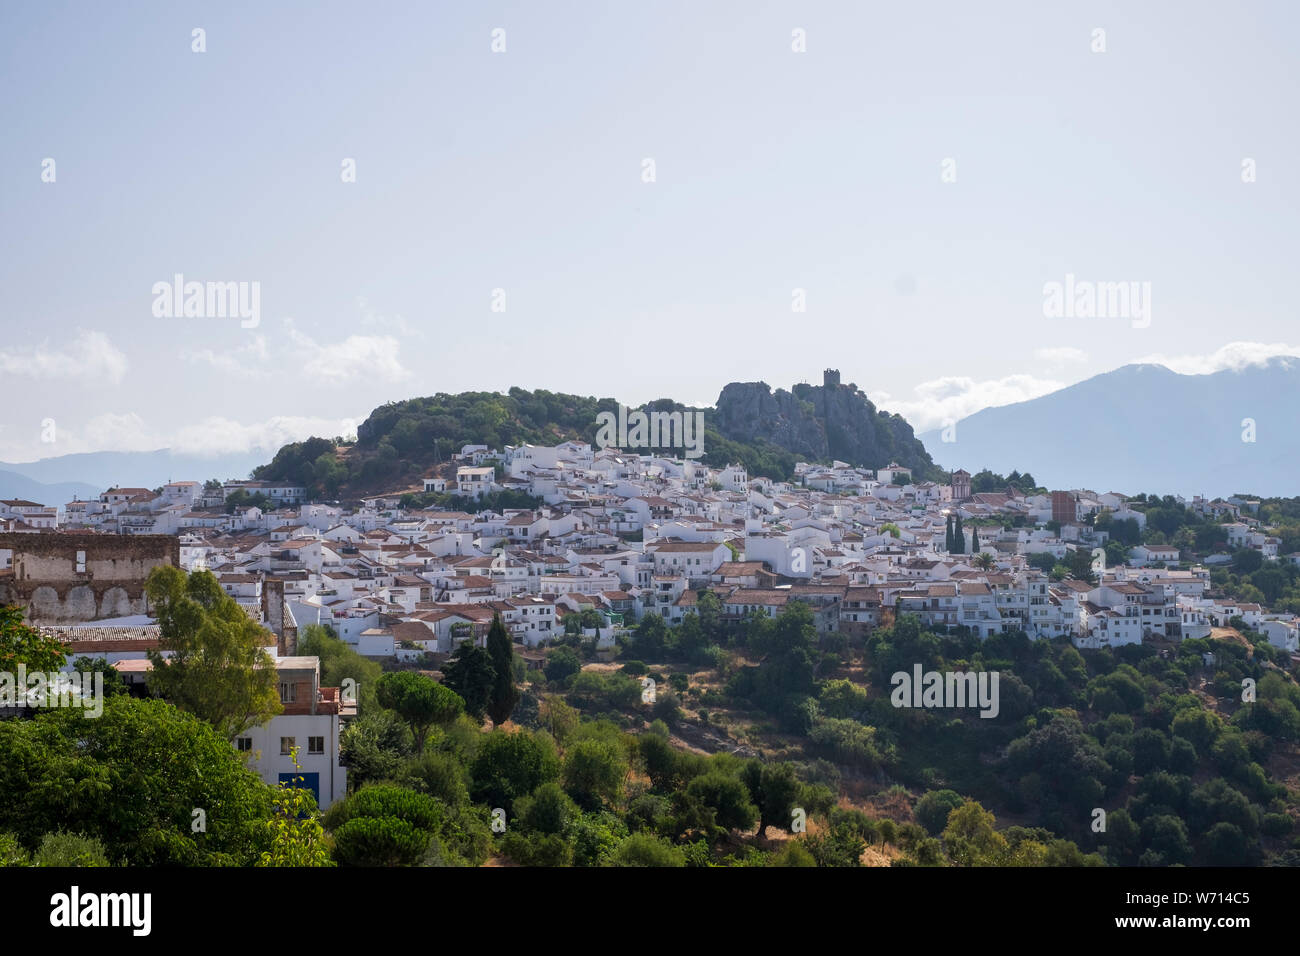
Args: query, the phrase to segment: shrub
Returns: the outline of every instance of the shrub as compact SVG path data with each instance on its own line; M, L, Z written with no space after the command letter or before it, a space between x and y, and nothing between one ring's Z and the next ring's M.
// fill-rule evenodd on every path
M951 811L962 805L964 799L954 791L947 789L927 792L917 803L914 809L914 814L918 822L934 837L942 833L947 824L948 817Z
M411 865L419 861L430 844L431 834L427 831L418 829L405 820L393 818L356 817L335 830L335 858L344 865L359 866L386 866Z
M0 867L19 866L30 866L30 857L27 851L12 833L0 833Z
M686 867L686 858L682 850L662 838L643 832L630 835L621 842L610 857L610 865L615 866L674 867Z
M103 846L98 839L74 833L60 832L44 835L33 861L35 866L46 867L106 867L110 865Z

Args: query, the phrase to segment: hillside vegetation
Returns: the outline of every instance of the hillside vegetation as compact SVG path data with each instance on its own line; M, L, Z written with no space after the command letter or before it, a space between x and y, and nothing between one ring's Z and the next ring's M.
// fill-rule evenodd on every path
M527 443L551 445L567 440L596 442L599 412L618 412L617 400L515 388L504 394L489 392L442 393L386 404L374 410L358 428L355 442L316 437L283 446L269 463L253 470L255 479L292 482L306 486L314 497L333 498L378 493L413 484L433 467L446 461L465 444L483 444L493 448ZM833 401L820 400L825 417L819 417L816 402L802 402L798 416L790 417L785 402L759 409L751 408L755 385L724 388L717 408L704 409L703 463L712 467L741 463L751 475L783 480L791 479L796 459L827 460L837 457L859 467L878 468L895 461L915 469L919 478L942 476L903 419L880 413L852 386L838 388ZM666 398L641 406L644 411L698 411ZM777 398L790 395L778 389Z

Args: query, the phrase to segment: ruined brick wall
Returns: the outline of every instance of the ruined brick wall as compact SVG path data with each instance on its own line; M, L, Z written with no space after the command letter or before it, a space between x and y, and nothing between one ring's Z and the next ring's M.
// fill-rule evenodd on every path
M295 656L297 646L297 626L285 601L285 583L283 579L267 576L262 581L262 614L264 626L276 635L277 652L282 656Z
M0 533L0 550L12 550L12 573L0 578L0 604L16 604L24 608L28 621L39 624L73 623L146 613L148 608L143 585L152 568L166 564L179 567L179 537L164 535L123 535L43 533Z

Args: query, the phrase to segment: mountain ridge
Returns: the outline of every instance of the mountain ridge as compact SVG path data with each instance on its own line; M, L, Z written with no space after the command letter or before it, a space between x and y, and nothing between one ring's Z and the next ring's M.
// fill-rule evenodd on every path
M1203 373L1179 373L1159 363L1129 363L1033 399L984 409L955 422L955 441L944 442L944 430L934 429L920 436L937 461L950 468L1003 472L1015 468L1032 472L1039 481L1053 488L1106 487L1133 494L1158 490L1164 493L1230 495L1246 487L1259 494L1294 494L1300 481L1293 464L1300 459L1300 437L1292 424L1300 412L1300 356L1275 356L1265 361Z

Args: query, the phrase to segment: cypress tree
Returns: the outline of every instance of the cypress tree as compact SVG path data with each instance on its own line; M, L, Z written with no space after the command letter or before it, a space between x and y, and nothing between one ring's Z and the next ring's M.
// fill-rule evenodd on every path
M495 670L487 651L468 640L464 640L443 668L443 685L454 691L465 700L466 712L480 722L487 711L495 682Z
M962 518L959 514L956 518L954 529L954 544L953 553L960 554L965 554L965 538L963 528Z
M946 539L945 550L949 553L953 553L953 543L954 539L953 532L953 518L950 513L946 519Z
M978 531L977 527L972 527L971 546L971 554L975 555L980 553L980 549L978 535Z
M513 643L498 612L494 616L486 641L488 654L491 660L495 676L488 707L488 714L495 727L509 719L519 699L519 692L514 682L513 671Z

